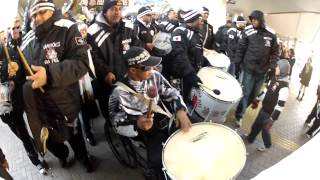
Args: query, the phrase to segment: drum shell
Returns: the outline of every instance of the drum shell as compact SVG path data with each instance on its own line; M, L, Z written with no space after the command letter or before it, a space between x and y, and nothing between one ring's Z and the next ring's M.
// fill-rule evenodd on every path
M202 87L198 87L200 88L194 89L192 91L192 96L197 96L198 101L196 106L194 110L194 112L204 120L209 120L212 122L219 123L223 123L225 122L225 118L228 114L230 111L238 101L234 102L231 102L223 101L213 97L206 92Z
M192 89L191 94L191 98L193 102L194 106L194 112L204 120L209 120L218 123L223 123L225 120L225 118L232 108L238 103L242 96L242 89L239 83L234 77L227 73L219 69L211 67L205 67L200 69L197 75L198 75L201 80L203 84L198 88Z

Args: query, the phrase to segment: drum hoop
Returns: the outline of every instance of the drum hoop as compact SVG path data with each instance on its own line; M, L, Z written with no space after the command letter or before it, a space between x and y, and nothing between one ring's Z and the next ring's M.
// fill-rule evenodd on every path
M234 130L229 127L225 126L221 124L209 122L201 122L197 123L193 123L192 126L195 125L200 125L204 124L211 125L216 125L227 129L231 132L236 135L236 136L240 141L243 147L244 151L244 157L245 157L240 169L238 173L234 175L235 176L230 179L232 179L240 174L244 167L247 159L246 152L246 148L244 143L242 139L239 135L239 134L234 131ZM168 169L165 163L164 158L164 152L165 148L168 143L172 138L174 136L182 130L180 129L178 129L172 134L170 136L163 145L162 154L162 162L163 168L162 170L169 175L169 176L172 180L176 180Z

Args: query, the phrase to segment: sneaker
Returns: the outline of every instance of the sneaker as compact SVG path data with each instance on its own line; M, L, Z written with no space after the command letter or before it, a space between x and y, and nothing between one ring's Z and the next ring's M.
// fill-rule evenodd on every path
M260 146L256 148L258 149L257 150L261 152L267 151L266 150L265 146Z
M38 169L40 174L44 175L48 175L48 169L44 167L45 166L41 163L40 163L36 166Z
M306 137L309 139L313 138L312 137L312 135L308 134L306 134Z
M235 124L236 122L236 127L238 127L238 128L242 126L242 119L238 119L240 120L236 119Z
M92 173L94 171L93 162L91 161L93 161L91 156L88 155L82 162L83 166L84 166L87 173Z

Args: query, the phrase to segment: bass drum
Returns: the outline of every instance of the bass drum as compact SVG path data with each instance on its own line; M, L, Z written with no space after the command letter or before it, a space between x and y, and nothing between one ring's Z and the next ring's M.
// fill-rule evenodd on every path
M216 51L212 50L204 49L204 53L203 51L204 57L206 57L209 62L210 65L216 68L218 68L224 71L225 72L227 72L230 65L230 60L225 54L221 53L217 53Z
M239 175L245 164L246 160L246 148L240 136L233 130L225 126L214 123L199 123L193 124L191 129L187 132L177 131L168 138L163 148L162 159L164 172L166 176L174 180L227 180L234 179Z
M211 67L205 67L200 69L197 75L201 80L203 84L197 89L192 89L191 94L191 98L193 102L194 113L201 117L204 121L210 120L214 122L221 123L225 122L225 118L234 105L239 101L242 96L242 89L239 83L234 77L227 73L219 69Z

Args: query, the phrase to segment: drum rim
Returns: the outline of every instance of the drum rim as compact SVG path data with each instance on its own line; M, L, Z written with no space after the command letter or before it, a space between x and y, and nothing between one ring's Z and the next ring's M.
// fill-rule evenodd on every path
M207 94L211 97L212 97L222 102L230 102L235 103L239 101L243 96L243 90L241 84L236 80L240 87L241 91L240 96L237 100L231 101L227 101L219 99L213 96L204 90L204 89L205 88L200 85L199 88L200 88ZM216 67L210 66L206 67L204 67L199 70L200 71L202 69L212 69L224 72L226 75L227 73L227 76L234 78L231 74L228 73L223 71L220 69ZM200 79L202 78L198 76Z
M231 132L236 135L236 136L240 141L244 149L244 160L242 164L240 169L239 169L238 173L235 174L231 179L235 178L236 177L240 174L244 167L246 163L247 157L247 152L246 147L242 139L238 133L236 131L229 127L218 123L206 122L200 122L198 123L193 123L192 126L195 125L201 125L205 124L210 125L216 125L227 129ZM170 139L171 141L172 137L181 131L183 130L179 129L178 129L168 137L166 141L163 145L162 154L162 164L163 168L162 169L171 179L176 180L176 179L171 173L168 169L165 163L164 158L164 152L165 148L169 141Z

